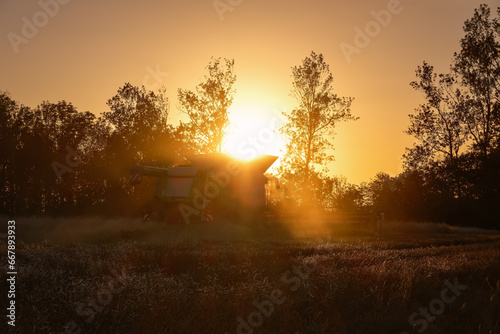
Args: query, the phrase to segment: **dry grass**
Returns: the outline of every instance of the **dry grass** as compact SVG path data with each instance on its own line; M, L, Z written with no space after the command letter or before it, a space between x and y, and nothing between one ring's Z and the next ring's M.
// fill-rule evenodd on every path
M440 296L445 280L457 280L468 288L426 327L425 333L500 333L500 237L495 235L473 235L451 228L438 233L426 233L421 225L420 233L399 231L400 224L388 225L385 236L377 238L363 231L342 233L337 230L318 239L318 229L307 239L292 239L295 232L279 227L253 229L236 225L204 227L200 226L182 227L147 225L133 221L81 220L69 222L45 220L18 222L17 239L22 242L17 249L18 275L16 300L18 313L15 333L64 333L64 326L72 321L85 333L237 333L238 317L246 318L257 309L252 303L268 300L273 290L280 289L287 300L275 307L273 313L254 329L253 333L398 333L404 331L415 334L407 320L411 314ZM89 303L101 296L114 280L113 268L122 274L125 284L124 289L112 294L112 299L91 319ZM284 274L297 279L300 286L281 279ZM6 291L6 281L2 278L2 291ZM6 264L4 251L0 260ZM427 227L439 230L443 227Z

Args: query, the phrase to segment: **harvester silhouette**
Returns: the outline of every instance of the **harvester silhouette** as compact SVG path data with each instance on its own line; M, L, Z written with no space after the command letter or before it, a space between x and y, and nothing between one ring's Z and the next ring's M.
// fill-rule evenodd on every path
M190 164L165 168L146 166L135 166L130 171L130 184L135 185L141 184L143 176L157 178L155 194L154 195L156 204L153 209L144 213L144 218L175 223L189 223L227 220L243 222L254 222L264 219L266 206L266 195L265 186L269 179L264 174L271 165L276 161L278 157L269 155L264 155L247 162L242 162L222 153L214 153L194 156L187 158Z

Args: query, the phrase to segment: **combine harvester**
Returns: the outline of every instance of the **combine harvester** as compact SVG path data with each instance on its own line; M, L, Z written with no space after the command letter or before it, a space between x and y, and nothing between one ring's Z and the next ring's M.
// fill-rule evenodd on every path
M279 157L268 155L263 155L251 161L243 162L224 154L215 153L199 155L188 158L189 164L185 165L165 168L146 166L135 166L130 171L130 184L135 185L141 184L143 176L153 177L157 179L154 197L156 203L153 210L148 210L144 215L145 221L150 219L172 223L188 223L221 221L226 220L244 222L257 222L265 219L266 199L266 183L275 184L263 174Z

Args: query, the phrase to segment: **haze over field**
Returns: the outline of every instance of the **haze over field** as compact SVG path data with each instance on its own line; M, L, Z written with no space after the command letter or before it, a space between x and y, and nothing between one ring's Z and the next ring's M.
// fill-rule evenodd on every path
M296 65L313 50L323 54L333 73L335 92L342 96L354 97L352 113L360 117L360 121L340 124L337 128L335 159L330 168L332 173L345 175L352 183L367 181L381 170L393 175L401 171L401 156L414 140L402 132L408 127L408 115L421 101L421 95L410 88L416 67L425 59L434 65L437 71L446 72L454 52L459 50L463 23L481 3L488 3L493 9L497 1L384 1L266 1L262 0L244 1L203 1L175 2L159 1L137 2L109 1L42 1L22 2L7 0L0 3L0 31L3 35L0 44L2 52L0 90L9 91L14 99L33 107L45 100L56 102L63 99L72 103L81 111L88 110L96 114L109 110L105 103L125 81L152 89L164 84L172 104L171 122L177 124L182 117L177 108L176 94L178 87L191 89L198 84L210 57L235 58L236 93L230 117L240 128L249 124L242 115L259 115L260 121L254 124L254 133L283 110L288 111L294 107L294 100L289 96L291 67ZM277 144L267 153L276 153ZM35 22L38 26L26 27Z
M433 225L401 224L399 228L417 227L408 233L395 233L380 239L363 233L325 235L321 237L294 239L282 238L263 240L252 238L236 226L217 237L213 234L206 235L209 239L199 238L203 227L199 226L174 242L159 225L140 228L133 233L118 233L119 221L65 219L59 220L18 220L19 235L29 236L29 242L20 244L16 250L23 265L19 270L16 305L18 314L16 329L19 333L60 333L71 327L72 332L99 333L293 333L316 334L343 333L459 333L496 333L500 308L500 244L498 235L454 234L459 231L444 225L440 235ZM168 242L159 242L157 234L149 233L158 230ZM0 261L7 262L7 252L1 252ZM136 224L131 221L122 221L127 228ZM391 232L397 232L398 225L391 225ZM214 230L221 232L224 228L219 225ZM39 237L49 238L43 244ZM165 229L174 232L171 224Z

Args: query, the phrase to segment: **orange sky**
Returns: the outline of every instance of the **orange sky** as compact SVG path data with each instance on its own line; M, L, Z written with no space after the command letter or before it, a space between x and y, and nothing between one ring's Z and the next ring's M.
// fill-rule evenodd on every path
M403 133L409 123L407 115L421 102L421 96L410 88L409 82L414 79L414 70L425 59L439 71L447 71L454 52L459 50L463 23L483 1L453 0L440 1L422 0L358 1L296 0L292 1L238 0L145 1L47 0L25 2L2 0L0 4L0 32L5 36L1 39L0 90L10 92L13 98L29 106L35 106L43 100L55 102L64 99L71 102L81 111L88 110L97 114L107 110L106 102L125 82L155 88L157 84L165 85L171 99L172 123L177 124L179 117L176 98L178 88L194 89L205 73L204 69L212 56L234 58L237 77L233 115L255 113L261 115L264 124L282 111L293 109L294 101L289 95L291 87L291 67L297 65L312 51L323 54L333 73L335 90L339 95L355 97L351 110L360 120L339 125L334 143L336 162L330 166L331 174L343 174L351 182L367 181L380 171L394 175L401 171L401 158L405 147L411 145L413 139ZM355 46L356 29L369 32L368 40L358 40L358 50L347 58L340 45ZM378 24L372 14L392 10L390 19L382 15ZM494 9L498 1L485 1ZM152 75L158 68L159 72L156 81Z

